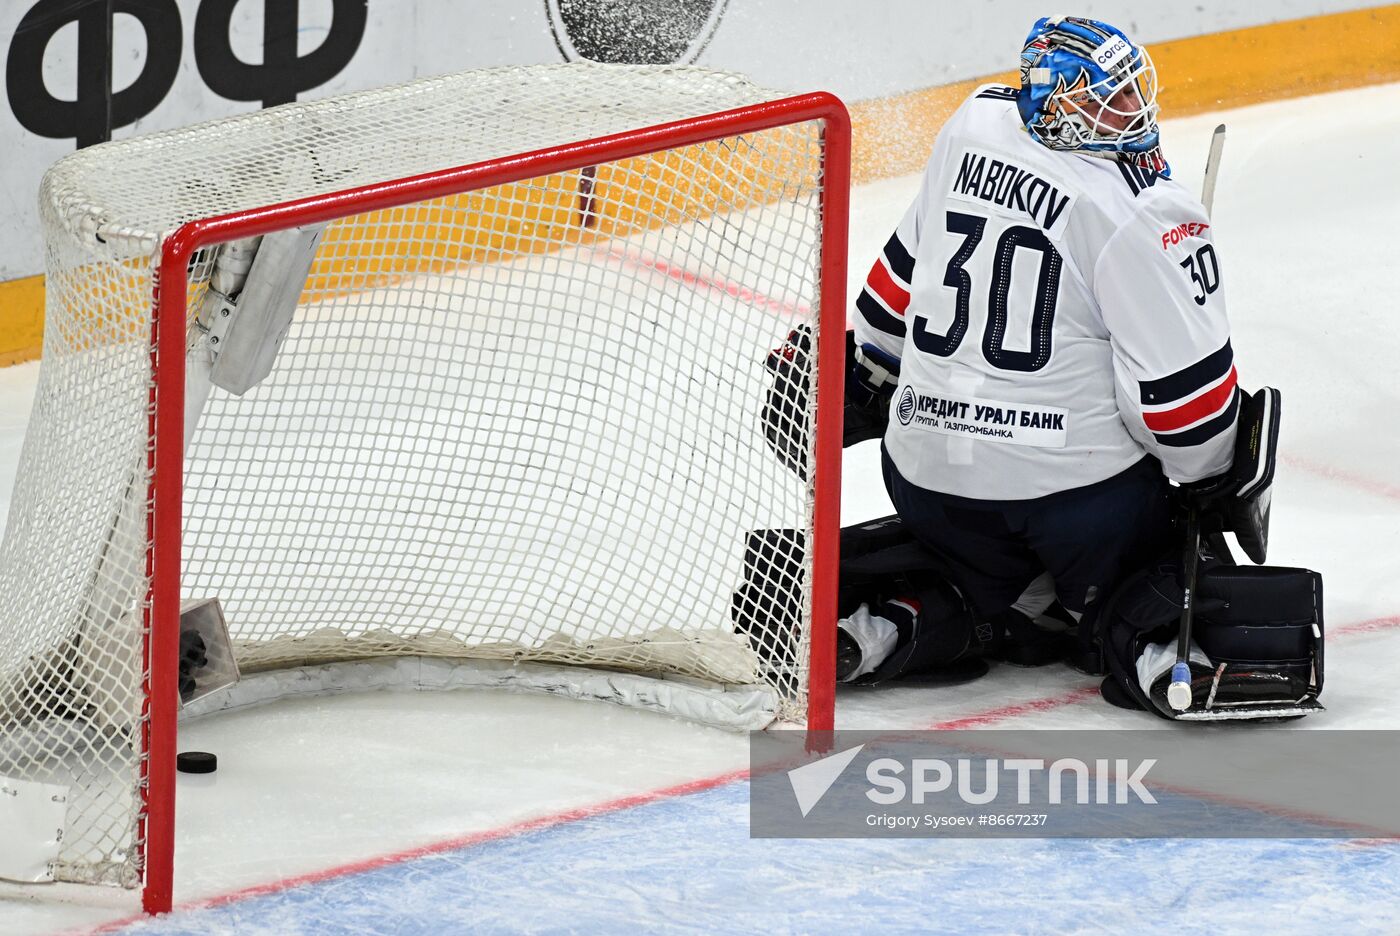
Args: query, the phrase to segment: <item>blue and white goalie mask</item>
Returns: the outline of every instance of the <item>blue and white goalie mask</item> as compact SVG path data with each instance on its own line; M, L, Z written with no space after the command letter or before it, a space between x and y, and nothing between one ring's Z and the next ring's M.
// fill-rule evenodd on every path
M1146 50L1130 41L1119 29L1097 21L1075 17L1056 17L1037 20L1021 52L1019 106L1020 115L1031 136L1048 148L1108 156L1120 153L1134 154L1149 163L1160 163L1156 70ZM1153 167L1165 170L1165 162Z

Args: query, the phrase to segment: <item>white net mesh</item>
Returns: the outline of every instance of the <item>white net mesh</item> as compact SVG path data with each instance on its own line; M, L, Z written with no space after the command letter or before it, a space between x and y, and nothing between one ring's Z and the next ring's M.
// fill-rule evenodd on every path
M764 360L796 325L816 326L821 235L822 126L812 121L341 219L327 228L272 375L241 397L214 389L186 446L182 595L221 598L243 667L254 670L397 653L543 661L770 686L781 717L804 712L812 485L784 466L765 437L763 410L774 377ZM140 879L142 647L148 598L148 492L153 404L152 297L162 242L181 224L763 102L776 97L736 77L694 69L572 65L477 72L305 104L80 151L51 169L41 194L48 242L48 315L41 380L0 557L0 775L70 785L69 826L55 877L134 886ZM195 323L218 250L199 251L190 270L190 362L209 359L208 339ZM815 401L802 394L779 431L806 465ZM744 588L790 610L780 626L734 594Z

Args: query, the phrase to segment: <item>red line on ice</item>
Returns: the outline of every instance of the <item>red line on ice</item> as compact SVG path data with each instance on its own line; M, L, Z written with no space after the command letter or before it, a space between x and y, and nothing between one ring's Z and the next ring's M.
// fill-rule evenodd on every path
M703 274L673 265L660 258L633 251L613 248L601 253L625 266L653 271L688 286L722 293L761 308L791 316L808 316L811 311L808 303L794 303L768 296L749 287L734 283L716 275Z
M1010 704L979 713L930 724L925 730L961 730L982 727L1022 715L1039 713L1077 704L1099 696L1098 683L1091 686L1084 686L1059 695Z
M1380 617L1340 626L1331 630L1328 635L1332 637L1346 636L1361 634L1375 633L1400 627L1400 615L1391 615L1393 616Z
M1400 486L1366 476L1341 468L1314 461L1294 455L1284 455L1280 457L1284 464L1321 478L1336 481L1365 492L1386 498L1400 500Z

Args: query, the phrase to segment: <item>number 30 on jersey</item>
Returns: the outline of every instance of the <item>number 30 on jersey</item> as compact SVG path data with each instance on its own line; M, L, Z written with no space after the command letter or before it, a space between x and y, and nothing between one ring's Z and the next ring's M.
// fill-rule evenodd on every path
M1208 295L1215 292L1219 285L1219 269L1213 245L1207 243L1194 253L1187 256L1179 265L1187 271L1199 291L1193 298L1197 305L1204 305Z
M928 318L915 316L911 336L917 349L941 357L951 356L962 342L971 322L974 300L985 294L985 323L981 341L983 357L994 367L1006 371L1035 372L1048 364L1052 351L1052 334L1062 260L1059 253L1039 229L1020 225L1007 227L996 243L990 282L979 287L965 267L980 244L988 221L985 217L949 211L945 220L948 232L964 237L947 266L942 284L957 290L954 320L944 335L930 330ZM1031 318L1029 350L1008 349L1004 346L1009 316L1008 305L1012 280L1011 269L1019 247L1040 253L1038 278Z

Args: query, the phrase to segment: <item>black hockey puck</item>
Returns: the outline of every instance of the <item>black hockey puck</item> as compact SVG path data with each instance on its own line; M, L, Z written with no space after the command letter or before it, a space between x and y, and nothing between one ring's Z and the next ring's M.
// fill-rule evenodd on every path
M197 774L206 774L215 772L217 768L217 756L207 752L191 751L177 754L177 770L184 773Z

